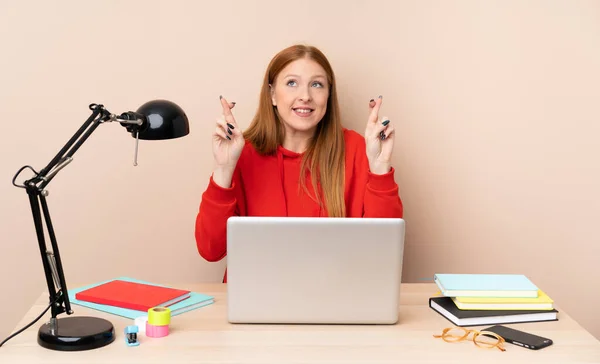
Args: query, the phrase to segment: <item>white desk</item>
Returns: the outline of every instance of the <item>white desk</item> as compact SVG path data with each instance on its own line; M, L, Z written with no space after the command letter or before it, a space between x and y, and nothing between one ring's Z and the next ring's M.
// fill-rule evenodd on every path
M401 290L400 322L395 326L293 325L234 325L226 322L226 284L185 285L174 283L174 287L185 288L215 296L216 303L172 318L170 335L163 338L150 338L140 335L140 346L130 348L125 344L123 331L126 325L134 324L131 320L74 305L75 315L88 315L107 318L114 324L117 337L112 344L96 350L80 352L58 352L45 349L36 344L37 331L48 315L0 348L0 363L129 363L299 363L461 363L511 363L600 363L600 343L561 309L558 321L509 325L553 339L554 346L535 351L505 343L506 351L478 348L472 342L448 343L432 337L453 324L428 307L428 300L437 290L434 284L403 284ZM39 315L46 306L47 294L43 293L15 328L20 329Z

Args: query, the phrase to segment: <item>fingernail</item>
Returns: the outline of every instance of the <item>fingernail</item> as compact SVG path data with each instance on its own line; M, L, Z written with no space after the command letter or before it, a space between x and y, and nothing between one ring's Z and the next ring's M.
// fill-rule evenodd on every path
M230 135L232 135L232 131L228 128L227 130Z
M232 129L234 129L234 126L229 123L227 123L227 126Z
M235 102L230 102L234 105L237 103Z
M370 99L370 102L373 102L374 100L375 99Z
M387 120L383 121L382 125L385 126L389 124L390 120Z
M382 97L382 95L380 95L377 97L381 99Z
M221 96L220 94L219 99L222 99L222 95Z
M226 136L228 140L230 140L232 139L227 135Z

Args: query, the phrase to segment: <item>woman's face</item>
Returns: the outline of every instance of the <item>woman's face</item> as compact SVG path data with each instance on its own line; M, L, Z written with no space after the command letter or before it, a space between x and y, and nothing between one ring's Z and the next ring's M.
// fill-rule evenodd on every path
M312 133L325 114L329 95L329 86L325 70L315 61L305 58L290 62L279 74L271 86L272 103L276 108L287 133L304 132Z

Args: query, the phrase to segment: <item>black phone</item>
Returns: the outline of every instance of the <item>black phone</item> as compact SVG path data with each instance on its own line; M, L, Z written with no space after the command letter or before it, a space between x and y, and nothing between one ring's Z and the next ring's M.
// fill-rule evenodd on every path
M529 333L504 326L500 325L496 325L482 330L480 331L487 331L495 333L505 339L506 342L523 347L534 350L538 350L542 348L547 347L553 344L553 341L551 339L539 336Z

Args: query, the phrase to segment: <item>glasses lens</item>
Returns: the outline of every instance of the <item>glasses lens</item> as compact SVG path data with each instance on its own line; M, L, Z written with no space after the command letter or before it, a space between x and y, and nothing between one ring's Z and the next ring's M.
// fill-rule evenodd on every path
M444 339L449 342L453 342L457 341L464 340L467 335L467 331L465 329L458 327L457 327L447 330L444 335Z
M499 339L497 337L493 336L490 334L483 333L478 335L474 338L475 342L478 346L486 348L490 348L494 347L499 343Z

